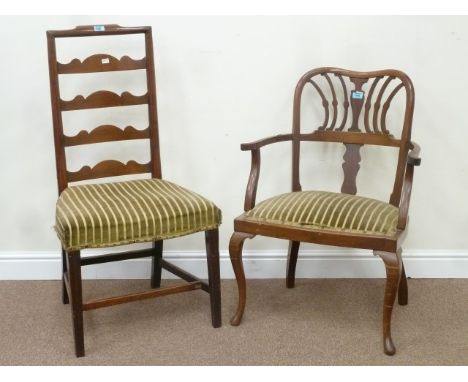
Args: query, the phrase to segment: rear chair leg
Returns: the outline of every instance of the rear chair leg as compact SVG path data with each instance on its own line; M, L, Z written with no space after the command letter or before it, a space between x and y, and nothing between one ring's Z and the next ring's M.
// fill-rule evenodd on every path
M407 279L403 262L402 263L402 271L399 285L398 294L398 303L401 305L407 305L408 303L408 292Z
M85 356L84 345L83 318L82 295L81 263L80 258L80 251L75 251L73 252L67 252L68 271L68 275L70 287L70 294L72 312L73 330L75 346L75 352L77 357L81 357Z
M238 286L239 297L237 311L231 319L231 325L235 326L239 325L243 315L245 307L246 301L246 284L244 271L242 261L242 250L243 244L245 239L252 238L256 235L246 233L238 232L234 232L230 240L229 247L230 257L233 268Z
M65 282L64 276L67 272L68 271L67 266L67 261L66 254L65 250L62 249L62 303L65 304L69 304L69 298L66 287Z
M212 322L212 327L217 328L221 326L221 299L220 276L219 251L219 241L218 228L213 230L205 231L205 238L207 254L207 260L209 281L211 314Z
M295 277L296 265L298 257L298 253L300 244L300 242L296 241L290 241L289 244L288 254L287 265L286 284L287 288L294 288L295 284Z
M152 256L151 277L151 288L159 288L161 284L162 262L163 245L163 241L161 240L153 243L154 255Z
M395 253L375 251L375 253L381 257L385 264L387 277L385 291L383 314L383 329L384 351L386 355L394 355L396 351L391 335L391 317L396 296L402 272L401 249L400 249Z

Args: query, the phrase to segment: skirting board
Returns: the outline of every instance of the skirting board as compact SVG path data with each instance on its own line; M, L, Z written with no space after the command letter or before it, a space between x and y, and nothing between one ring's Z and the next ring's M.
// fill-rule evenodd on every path
M296 278L385 278L385 269L381 259L372 255L371 251L343 249L331 250L300 250ZM415 278L468 278L468 251L446 250L409 250L404 252L403 258L407 276ZM2 251L0 255L0 280L55 280L61 278L61 256L59 252L10 252ZM83 267L83 277L87 279L144 279L150 276L151 258L144 258ZM286 251L271 250L267 251L245 251L243 256L246 278L285 278L286 260ZM163 256L167 260L199 277L207 278L206 257L204 251L165 251ZM234 276L227 251L220 251L221 278L232 279ZM170 274L164 271L163 278L174 278ZM103 252L93 251L89 254L98 254Z

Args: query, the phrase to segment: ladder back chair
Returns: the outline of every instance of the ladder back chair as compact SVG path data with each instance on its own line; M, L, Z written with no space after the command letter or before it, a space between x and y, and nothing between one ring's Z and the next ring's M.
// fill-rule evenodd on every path
M397 292L399 304L406 305L408 301L407 282L402 259L401 243L407 222L414 167L420 164L419 147L411 141L411 131L414 103L414 92L412 82L406 74L396 70L386 70L370 72L359 72L327 67L310 70L298 82L294 96L292 133L274 136L241 145L241 150L251 152L251 169L245 196L244 213L234 220L234 231L229 244L230 256L238 284L239 298L237 310L231 320L231 325L239 325L243 315L246 301L246 284L242 261L242 250L245 239L260 235L289 240L286 276L287 288L294 288L296 265L300 242L366 249L370 249L384 261L387 275L383 309L383 330L384 352L391 356L396 352L391 336L391 315ZM303 191L300 180L300 153L301 141L342 143L345 147L342 166L344 174L341 192ZM356 179L360 166L360 150L363 145L374 145L391 147L398 150L398 158L392 191L388 203L357 195ZM264 146L285 141L292 142L292 192L272 197L256 205L256 195L260 169L260 151ZM323 121L313 132L301 133L301 98L307 85L321 102ZM403 93L402 123L401 134L394 137L387 128L387 114L395 97L399 91Z
M71 303L76 357L84 356L83 311L134 301L200 289L209 293L213 328L221 326L220 280L219 271L218 228L221 222L221 211L209 200L176 184L162 179L159 146L153 48L151 27L123 27L116 25L88 25L69 30L47 31L48 53L51 99L59 199L56 206L56 221L55 228L62 245L62 261L63 267L62 292L63 304ZM82 266L137 258L152 257L151 274L151 287L148 291L83 302L81 270ZM60 89L61 77L75 74L112 72L110 71L146 71L146 94L139 96L126 92L119 94L106 90L96 91L86 97L79 95L70 100L62 99ZM141 59L135 59L125 56L119 58L103 53L95 54L81 60L76 58L67 63L57 62L56 39L94 37L106 47L106 36L129 35L137 34L144 38L145 56ZM142 164L132 160L125 163L115 160L104 160L91 167L86 165L77 171L68 171L66 148L81 145L94 145L99 148L102 142L117 142L127 140L148 140L150 161ZM149 126L143 129L128 126L124 128L109 124L88 126L93 130L83 130L72 136L64 133L63 113L72 113L77 110L127 107L133 105L147 105L147 110L143 107ZM209 281L205 282L163 259L163 240L205 231ZM102 255L81 257L80 251L86 248L110 247L140 242L151 242L153 248ZM101 182L92 181L85 184L72 185L80 181L122 176L133 174L147 174L144 179ZM160 287L162 268L188 282L167 287Z

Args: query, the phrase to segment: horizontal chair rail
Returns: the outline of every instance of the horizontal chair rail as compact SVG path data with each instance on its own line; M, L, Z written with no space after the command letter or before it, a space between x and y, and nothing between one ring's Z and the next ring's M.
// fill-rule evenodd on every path
M133 34L146 33L152 29L148 26L144 27L122 27L116 24L107 24L102 26L104 29L100 28L98 32L95 28L101 26L95 25L85 25L79 26L74 29L68 30L59 30L47 31L47 34L57 38L72 37L102 36L109 35Z
M88 302L83 304L82 309L84 311L86 311L121 304L129 302L138 301L146 299L164 296L172 294L180 293L193 290L201 289L201 282L191 282L191 283L162 288L154 289L143 292L135 293L119 296L94 300Z
M146 67L146 57L139 59L133 59L127 55L120 58L120 59L108 54L98 54L87 57L82 60L76 58L68 63L57 63L58 69L58 74L68 74L91 73L114 71L121 71L145 69Z
M125 140L146 139L150 138L150 132L149 128L139 130L130 125L122 129L113 125L101 125L90 131L82 130L74 136L63 135L63 143L66 147L89 144L120 141Z
M264 146L280 142L293 141L295 140L303 142L329 142L355 144L360 144L379 145L393 147L400 147L402 143L400 139L395 139L393 136L381 134L367 135L361 132L316 130L312 133L304 134L282 134L261 139L253 142L241 144L241 150L246 151L259 149Z
M84 166L79 170L75 172L66 171L68 182L75 182L83 180L95 179L107 177L126 175L146 173L151 173L151 166L150 162L142 164L132 160L125 163L114 160L106 160L96 164L94 167Z
M131 251L112 254L108 254L92 256L89 256L81 258L81 265L83 266L118 261L138 258L149 257L154 255L154 249L147 249L136 251Z
M195 276L176 266L170 263L163 259L161 260L162 268L186 281L190 282L199 281L201 284L201 289L207 292L210 292L209 285L209 284L200 280Z
M234 227L236 232L242 232L295 241L326 245L376 250L390 252L396 251L398 238L401 233L398 231L396 235L391 237L372 235L362 235L350 233L314 230L293 226L288 227L265 223L261 224L240 218L234 220Z
M120 95L111 91L105 90L99 90L87 96L79 95L75 96L72 100L66 100L60 99L60 106L62 111L70 111L87 109L106 108L111 107L132 106L148 104L148 93L138 96L139 95L134 95L127 91L122 92Z

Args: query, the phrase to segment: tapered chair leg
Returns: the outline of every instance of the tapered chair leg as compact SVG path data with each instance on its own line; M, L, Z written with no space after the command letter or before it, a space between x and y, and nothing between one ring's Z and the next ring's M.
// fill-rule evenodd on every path
M80 255L80 251L67 252L68 272L70 295L72 314L73 330L75 346L75 352L77 357L82 357L85 355L84 346L83 317L82 294L81 266Z
M394 355L396 351L391 335L391 318L394 304L397 293L402 271L401 253L400 249L397 253L383 252L378 251L374 252L381 257L385 264L387 277L385 291L383 311L383 330L384 352L388 355Z
M65 275L68 271L67 266L67 262L66 253L62 248L62 303L64 304L68 304L69 302L69 298L66 287L65 282Z
M402 269L401 276L399 284L398 293L398 303L401 305L407 305L408 303L408 292L407 279L403 262L402 263Z
M220 275L219 252L219 239L218 228L213 230L205 231L205 238L207 254L208 276L209 276L210 300L212 325L215 329L221 326L221 298Z
M246 301L246 283L244 271L242 261L242 250L243 244L245 239L252 238L256 235L246 233L238 232L234 232L230 240L229 247L230 259L232 264L236 279L238 287L239 298L238 302L238 306L236 311L230 321L231 325L236 326L240 324L244 312Z
M287 263L286 280L286 284L287 288L294 288L295 284L295 277L296 265L298 257L298 253L300 244L300 242L296 241L290 241L289 243Z
M154 255L152 256L151 277L151 288L159 288L161 284L162 262L163 245L163 241L161 240L153 243Z

